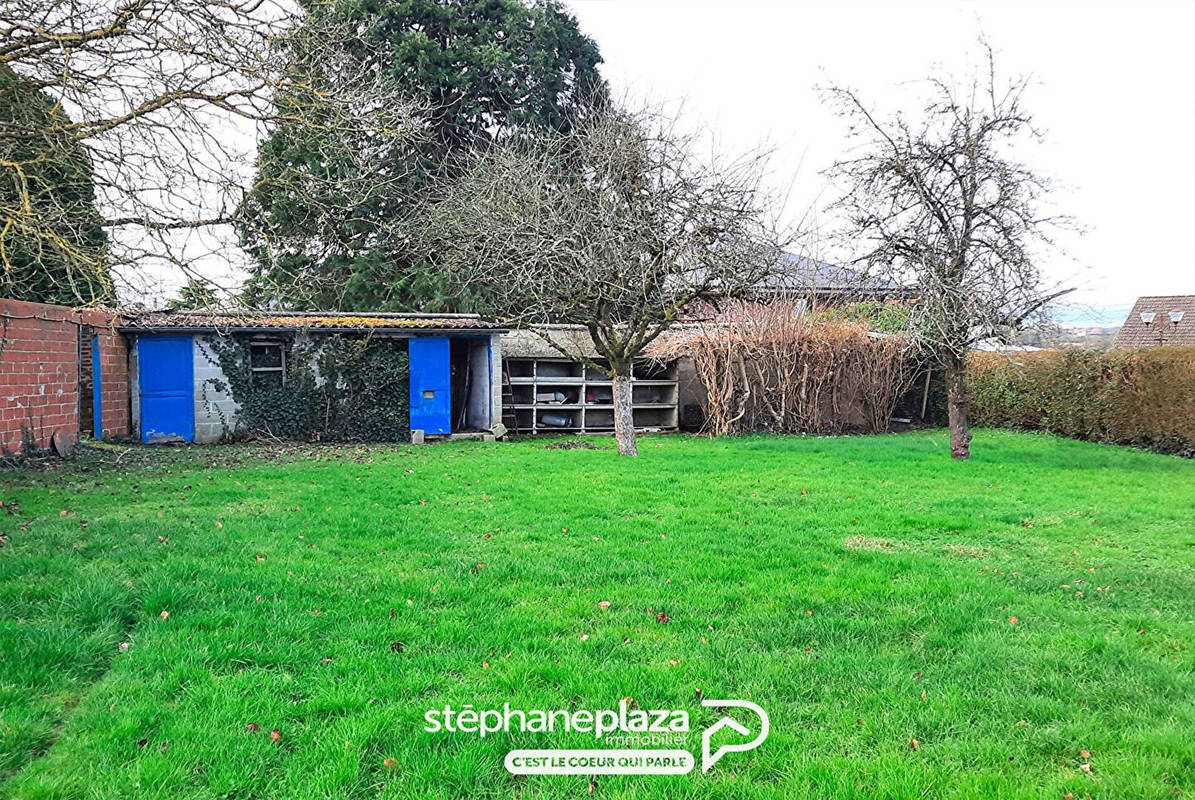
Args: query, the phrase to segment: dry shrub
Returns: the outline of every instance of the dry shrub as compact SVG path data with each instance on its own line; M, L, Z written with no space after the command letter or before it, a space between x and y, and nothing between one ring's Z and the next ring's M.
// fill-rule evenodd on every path
M1195 454L1195 348L1163 348L1152 350L1101 353L1093 351L1047 351L1011 356L996 353L974 354L969 358L969 395L975 425L1045 431L1083 440L1143 446L1190 457Z
M913 372L908 343L901 337L870 332L864 324L817 319L800 313L797 303L782 301L765 304L736 302L702 323L674 330L667 341L656 346L650 355L662 358L690 357L705 390L704 405L708 431L717 436L758 430L782 433L810 433L877 432L886 431L895 405L907 389Z

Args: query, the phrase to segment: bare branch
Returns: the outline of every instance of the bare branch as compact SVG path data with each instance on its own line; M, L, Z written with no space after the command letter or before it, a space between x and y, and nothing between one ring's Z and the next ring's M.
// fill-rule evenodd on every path
M511 324L568 323L583 326L614 376L616 404L623 398L629 410L629 378L632 362L694 302L745 291L776 270L784 239L767 215L769 199L761 188L765 159L761 153L713 163L698 158L693 139L680 133L677 120L658 111L605 108L562 134L529 135L480 156L464 178L450 185L415 218L425 252L437 253L443 269L456 276L462 290L485 297L491 309ZM620 450L634 451L633 432L618 422Z

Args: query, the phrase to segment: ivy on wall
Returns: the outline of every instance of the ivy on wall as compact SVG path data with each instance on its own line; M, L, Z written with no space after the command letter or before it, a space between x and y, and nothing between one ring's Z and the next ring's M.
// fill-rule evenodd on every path
M309 441L409 441L409 394L407 345L405 340L332 335L315 337L301 336L283 343L286 367L285 382L279 387L254 380L250 354L251 338L240 336L215 337L205 343L223 370L224 380L208 379L214 389L227 393L240 406L234 430L226 423L227 434Z

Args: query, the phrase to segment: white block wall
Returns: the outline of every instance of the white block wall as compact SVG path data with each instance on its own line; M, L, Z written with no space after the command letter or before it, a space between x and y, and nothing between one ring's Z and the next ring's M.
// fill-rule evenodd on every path
M202 443L216 442L235 431L239 406L226 391L219 391L213 383L228 384L211 345L216 336L197 336L193 338L193 376L195 423L195 441Z

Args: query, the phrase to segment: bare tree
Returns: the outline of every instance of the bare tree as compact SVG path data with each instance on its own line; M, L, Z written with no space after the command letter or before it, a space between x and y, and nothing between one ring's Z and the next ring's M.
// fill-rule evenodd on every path
M295 4L277 0L0 0L0 68L25 91L47 98L53 113L0 120L0 186L12 191L0 191L0 237L34 243L21 251L52 258L84 278L111 266L133 290L146 265L172 263L195 278L196 232L233 222L251 180L257 140L274 126L305 124L323 128L339 162L347 151L359 168L352 177L356 190L369 192L369 159L412 131L412 104L384 86L370 65L367 42L356 42L365 57L351 61L333 56L359 32L320 4ZM107 253L75 246L68 232L78 209L34 185L41 165L77 161L82 150L94 175L95 204L112 241ZM312 152L306 173L273 176L294 183L294 191L310 191L313 184L344 179L338 174L321 174L319 164L333 159ZM352 204L343 201L334 213L351 216ZM82 304L95 298L79 295Z
M527 136L481 156L470 170L416 218L428 252L438 253L444 269L457 276L462 291L473 291L501 318L521 327L550 322L585 326L598 359L588 358L582 350L542 328L532 328L562 355L582 360L612 375L616 434L620 455L637 455L632 409L631 364L696 301L735 294L752 286L776 268L782 241L767 215L768 199L760 185L765 161L760 154L722 163L698 157L695 138L678 133L676 120L658 111L632 111L610 107L589 115L568 133Z
M914 295L909 319L910 333L946 373L952 458L965 459L970 456L965 354L979 341L995 337L1006 341L1064 291L1048 287L1038 265L1039 254L1053 246L1050 231L1067 220L1041 211L1050 182L1015 157L1014 150L1041 139L1023 102L1028 83L1024 77L1005 82L998 79L991 51L985 44L986 70L961 89L946 79L930 79L931 95L917 124L898 113L883 121L851 89L829 88L828 97L850 124L859 155L838 162L829 173L848 187L834 208L845 213L848 238L862 252L857 262L902 282Z

